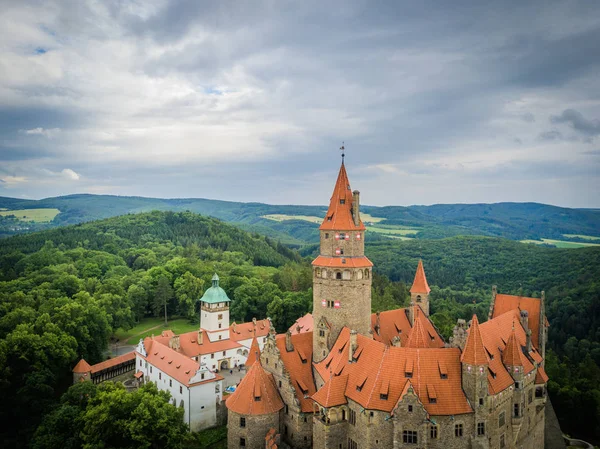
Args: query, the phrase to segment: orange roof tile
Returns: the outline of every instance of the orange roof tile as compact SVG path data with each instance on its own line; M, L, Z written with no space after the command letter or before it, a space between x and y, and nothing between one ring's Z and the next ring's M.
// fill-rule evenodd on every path
M71 372L79 374L91 372L91 366L83 359L81 359L76 365Z
M317 266L323 267L342 268L363 268L372 267L373 263L365 256L349 257L340 256L332 257L324 256L320 255L312 261L312 265Z
M125 354L112 358L100 363L91 366L91 373L93 374L100 371L111 368L113 367L132 360L135 360L135 351L132 351Z
M277 389L272 375L264 370L259 359L248 370L233 394L226 401L226 407L233 412L245 415L262 415L272 413L276 413L284 407L283 402Z
M194 331L178 335L180 348L176 351L191 358L202 355L224 351L230 349L240 348L243 346L233 339L219 340L211 342L208 337L208 333L204 330L202 330L203 335L202 340L202 344L198 344L198 332ZM162 335L154 338L163 345L168 346L169 344L170 337L163 337ZM251 335L246 337L247 338L253 337Z
M431 290L427 282L423 266L422 260L420 258L418 265L412 287L411 286L410 293L424 293L428 294Z
M324 220L319 229L322 230L366 230L361 220L359 226L355 226L352 214L352 209L353 197L344 163L342 162L334 189L330 200L330 204Z
M490 362L484 346L479 327L478 317L473 314L472 323L468 331L468 335L464 350L461 356L461 362L473 365L486 365Z
M535 384L541 384L546 383L549 379L547 374L542 366L538 366L535 379Z
M260 350L257 339L253 338L251 346L249 352L248 357L245 364L248 367L255 363L256 361L260 359Z
M404 308L385 311L379 313L379 329L376 329L377 321L377 314L371 314L371 327L373 330L373 338L387 345L391 345L394 337L398 336L401 342L401 346L405 346L410 335L411 327L407 314L408 309Z
M302 317L297 319L296 321L289 329L292 334L296 334L313 331L314 321L311 313L307 313Z
M291 342L294 347L294 351L287 352L285 344L285 334L278 334L276 337L276 345L279 350L281 359L286 369L290 376L290 380L295 390L296 396L300 404L302 412L312 412L313 401L310 396L316 393L316 389L311 365L313 344L313 335L311 331L291 336Z
M514 328L513 328L503 353L502 358L503 363L508 366L524 366L523 358L524 358L521 346L519 344L516 337Z
M314 400L322 406L327 408L342 405L348 403L345 394L348 379L348 375L342 375L340 376L332 376L323 386L318 392L312 395L312 399Z
M140 357L147 361L161 371L187 386L192 386L214 381L223 380L222 376L216 374L214 378L203 381L191 383L190 382L200 368L199 364L190 358L162 344L156 339L148 337L144 341L144 347L148 356L145 357L138 353Z
M532 333L531 337L533 345L537 348L539 348L539 324L541 301L539 298L533 298L502 294L497 294L494 304L492 318L499 316L511 310L527 310L529 315L528 318L528 326Z
M264 337L268 335L270 328L270 324L268 319L261 320L257 320L255 326L253 321L239 324L232 324L230 327L230 339L236 341L244 340L249 339L255 336L258 337Z
M357 352L361 349L359 356L353 363L348 363L348 354L345 348L349 338L349 330L345 327L341 332L329 355L322 361L315 365L315 369L324 380L329 378L330 369L348 376L345 396L361 404L365 408L391 412L401 396L407 382L406 371L407 362L413 363L411 380L415 392L428 412L433 415L445 415L469 413L473 412L462 390L461 375L460 350L456 348L421 348L391 347L359 334L357 338ZM437 401L431 404L427 399L427 385L434 386L437 396ZM440 360L446 366L447 378L443 379L439 371ZM387 399L382 399L381 390L389 388Z
M406 347L418 348L437 347L444 347L444 343L432 324L422 311L419 305L415 309L415 314L414 325L410 332L408 339L406 343Z

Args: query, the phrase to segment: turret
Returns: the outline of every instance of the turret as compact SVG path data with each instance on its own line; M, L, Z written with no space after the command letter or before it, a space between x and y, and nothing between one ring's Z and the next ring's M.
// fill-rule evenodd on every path
M229 339L229 306L230 300L225 292L219 285L219 276L215 273L212 279L212 286L206 290L200 301L200 327L205 330L211 332L211 338L222 340Z
M373 264L364 254L364 241L365 227L360 219L359 202L359 192L351 190L344 163L342 162L326 215L320 227L320 254L313 262L313 318L316 328L313 334L313 362L319 362L325 358L344 327L352 329L365 336L372 338L370 318L371 312L371 272Z
M427 282L422 260L420 258L417 268L412 286L410 290L411 298L411 306L409 314L409 318L411 325L414 325L414 320L415 312L414 310L417 306L421 308L427 317L429 316L429 294L431 290Z
M464 349L461 356L462 371L463 373L462 379L463 389L467 397L475 411L479 408L483 407L488 393L487 379L489 362L489 358L486 350L484 346L477 316L473 315Z

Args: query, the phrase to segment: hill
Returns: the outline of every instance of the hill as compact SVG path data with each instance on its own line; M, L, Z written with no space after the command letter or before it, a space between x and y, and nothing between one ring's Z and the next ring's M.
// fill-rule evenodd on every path
M0 209L5 209L0 217L0 237L80 223L125 214L153 211L191 211L232 223L245 230L266 235L288 245L298 247L305 244L318 242L318 220L322 218L326 210L324 206L284 205L232 202L197 198L173 199L80 194L37 200L24 200L0 197ZM423 239L442 238L459 235L477 235L503 237L514 240L528 240L539 244L556 245L553 240L575 242L580 246L600 244L600 211L589 209L571 209L535 203L498 203L494 204L455 204L424 206L388 206L384 207L362 206L364 220L372 232L372 240L382 238L407 239L412 238ZM50 222L25 220L21 213L10 216L10 211L23 211L42 208L50 210L56 209L60 212Z

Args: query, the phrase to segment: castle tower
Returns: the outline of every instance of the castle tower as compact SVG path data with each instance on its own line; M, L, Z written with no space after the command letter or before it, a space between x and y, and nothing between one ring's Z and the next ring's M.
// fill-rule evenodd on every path
M409 314L410 321L412 326L414 322L414 312L415 306L420 306L427 317L429 316L429 294L431 290L427 282L422 261L420 258L412 286L410 290L411 298L411 306Z
M219 278L216 272L212 279L212 286L208 288L200 300L201 304L200 313L200 328L205 330L210 333L210 341L229 339L229 306L230 300L225 292L219 285Z
M364 254L364 245L365 227L360 218L358 191L352 192L343 160L325 218L319 229L320 233L320 254L313 262L313 317L316 329L313 333L313 361L318 362L325 358L344 326L369 337L371 308L371 279L372 263Z
M466 396L474 411L475 417L472 434L482 437L482 441L488 441L483 438L486 433L485 429L487 425L488 413L486 407L486 400L488 396L488 369L490 361L486 350L484 346L477 316L473 315L468 335L464 349L461 356L462 372L462 386Z

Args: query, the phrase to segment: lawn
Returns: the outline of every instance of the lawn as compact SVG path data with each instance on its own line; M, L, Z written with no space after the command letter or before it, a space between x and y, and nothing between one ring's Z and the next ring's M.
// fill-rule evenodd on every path
M198 329L200 325L196 322L192 324L187 318L178 318L170 319L166 328L164 325L164 318L158 318L153 317L149 318L145 318L138 324L129 330L117 329L114 335L119 341L132 345L138 343L140 338L144 338L153 334L158 335L165 330L171 330L176 334L186 333Z
M579 248L593 246L600 246L600 244L590 243L570 242L552 239L542 239L540 240L522 240L521 243L544 244L554 245L558 248Z
M420 231L418 229L410 228L406 228L399 226L385 226L367 226L367 230L378 233L384 234L404 236L409 235L413 235Z
M184 447L191 449L227 449L227 426L221 426L212 428L189 434L189 443Z
M265 218L271 220L280 222L290 220L302 220L310 222L319 224L323 221L323 217L310 216L296 215L274 214L270 214L268 215L264 215L260 218Z
M0 216L4 216L13 215L18 219L22 221L29 222L31 221L36 222L49 222L53 220L55 216L60 213L59 209L53 208L41 208L39 209L32 209L10 210L4 210L0 211Z
M592 241L596 240L600 240L600 237L591 236L585 235L564 234L563 235L564 237L571 238L579 238L587 240L592 240Z

